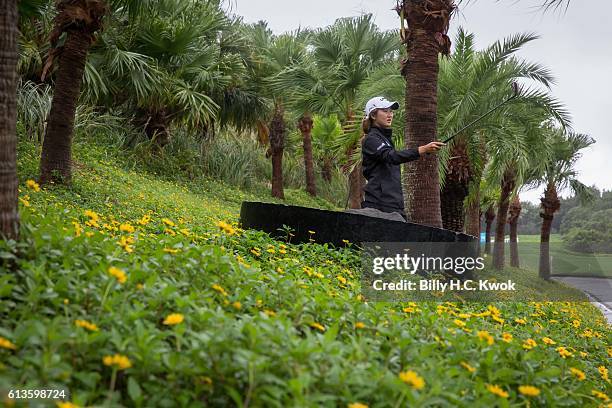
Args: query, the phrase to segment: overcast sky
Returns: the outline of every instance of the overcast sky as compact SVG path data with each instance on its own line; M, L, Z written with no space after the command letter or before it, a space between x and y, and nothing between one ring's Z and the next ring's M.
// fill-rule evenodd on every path
M577 164L581 181L588 185L595 185L601 189L612 190L612 139L610 129L612 125L612 103L609 96L612 91L612 22L608 19L612 11L612 3L608 0L572 0L566 13L554 12L543 13L533 7L542 0L503 0L499 2L492 0L473 0L460 8L459 13L452 22L450 32L451 40L459 26L475 34L477 47L483 48L495 41L519 32L536 32L541 38L524 47L518 54L522 58L543 64L552 70L558 82L552 89L552 94L567 106L573 117L573 127L578 132L588 134L597 141L593 146L583 151L583 157ZM395 11L391 11L395 0L311 0L307 1L283 0L226 0L226 7L236 14L243 16L246 22L267 21L270 28L277 33L294 30L300 27L322 27L333 23L336 18L357 15L363 12L372 13L381 29L399 29L399 19ZM521 199L539 203L540 190L521 193Z

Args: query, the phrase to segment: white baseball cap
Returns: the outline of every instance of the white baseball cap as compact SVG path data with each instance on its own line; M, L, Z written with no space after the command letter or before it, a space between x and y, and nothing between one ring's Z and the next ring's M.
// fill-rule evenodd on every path
M383 97L379 96L380 97L375 97L369 100L366 105L364 112L367 119L371 112L376 109L385 109L390 108L394 110L398 110L400 106L398 102L392 102Z

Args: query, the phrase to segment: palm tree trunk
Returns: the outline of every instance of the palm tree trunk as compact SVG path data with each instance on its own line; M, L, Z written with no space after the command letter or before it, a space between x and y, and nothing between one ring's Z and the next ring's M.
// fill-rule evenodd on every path
M365 185L365 179L362 174L362 168L361 163L358 163L349 174L348 178L349 180L349 186L348 208L353 209L360 209L364 194L363 189ZM348 133L353 132L358 125L353 111L349 110L346 115L346 118L342 126L343 132ZM357 145L352 145L347 151L347 163L345 167L347 169L353 166L351 159L353 152Z
M482 213L480 210L480 192L479 185L477 185L472 201L468 203L468 206L466 214L466 226L465 230L466 234L471 235L478 238L477 241L477 253L480 254L481 250L480 233L481 227L481 219Z
M284 142L286 130L284 119L284 111L282 105L276 103L274 115L270 124L270 147L272 159L272 196L277 198L284 199L283 179L282 160L284 149Z
M404 138L406 147L413 148L430 143L436 139L437 123L437 84L439 67L438 53L448 54L450 50L450 41L446 35L450 19L455 8L453 0L410 1L404 0L400 8L400 14L406 18L409 27L407 32L401 31L406 44L408 57L402 71L406 81L406 125ZM404 184L406 212L410 221L442 228L442 219L440 207L440 185L437 155L432 155L405 164Z
M71 150L74 127L75 113L88 52L91 45L90 36L75 30L69 30L67 35L61 56L54 89L54 94L43 144L40 167L40 183L45 184L52 182L56 183L69 184L72 178L71 157Z
M312 196L316 196L316 190L313 159L312 142L312 136L313 120L310 114L304 114L298 122L298 128L299 128L303 138L303 144L305 168L306 184L306 191Z
M464 202L469 192L469 184L472 178L471 164L467 152L466 139L460 138L453 146L451 153L452 158L448 164L448 169L443 187L441 193L441 215L444 228L458 232L464 232L464 225L465 217Z
M349 208L354 209L360 209L363 198L363 186L364 188L361 162L355 166L355 168L349 173Z
M0 57L0 236L6 239L17 239L19 234L18 193L18 185L16 159L16 102L18 45L18 16L16 0L0 0Z
M501 192L498 206L497 217L494 246L493 251L493 267L499 270L503 269L505 261L504 249L505 229L509 205L510 196L515 186L515 180L513 172L509 169L507 169L504 174L502 179Z
M466 224L465 229L465 233L476 237L480 237L480 232L481 218L482 214L480 210L480 194L479 190L477 190L473 199L471 202L469 202L466 214Z
M323 160L321 172L321 175L324 180L329 183L332 181L332 174L333 162L331 158L324 157Z
M549 249L550 235L554 214L560 207L560 202L557 195L556 187L554 183L549 183L544 193L544 196L541 200L541 206L542 210L539 215L543 218L541 229L540 253L539 264L539 277L546 280L550 279L551 270Z
M510 205L509 210L510 215L508 219L508 222L510 226L510 265L517 268L520 267L518 245L518 221L521 211L521 205L518 193L512 201Z
M485 214L485 224L486 222L485 231L485 254L490 255L491 253L491 232L493 221L496 215L492 204L487 210Z

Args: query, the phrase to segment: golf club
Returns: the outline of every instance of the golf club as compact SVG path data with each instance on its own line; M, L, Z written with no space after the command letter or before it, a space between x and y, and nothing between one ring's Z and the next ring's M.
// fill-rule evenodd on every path
M516 82L512 82L511 85L513 93L511 97L508 98L504 101L498 105L494 107L484 114L467 125L448 138L443 141L443 143L447 143L453 139L458 135L471 126L484 118L493 112L509 102L519 96L520 92L519 86Z

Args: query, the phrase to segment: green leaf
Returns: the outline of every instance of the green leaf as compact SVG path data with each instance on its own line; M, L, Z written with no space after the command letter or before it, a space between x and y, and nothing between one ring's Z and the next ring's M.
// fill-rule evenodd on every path
M140 387L138 383L133 377L129 377L128 382L128 393L130 397L133 401L137 401L141 399L142 395L142 392Z

